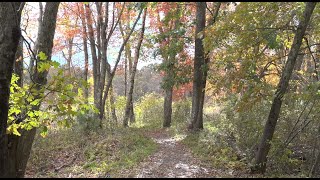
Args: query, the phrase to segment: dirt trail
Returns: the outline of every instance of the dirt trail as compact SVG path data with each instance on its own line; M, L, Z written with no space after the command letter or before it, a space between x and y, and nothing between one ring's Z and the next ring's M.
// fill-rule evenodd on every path
M147 134L152 137L154 141L158 143L159 147L156 153L148 157L145 161L141 163L128 174L131 174L127 177L145 178L166 177L178 178L189 177L193 178L198 177L225 177L226 175L222 171L210 168L203 164L202 164L200 160L194 157L186 147L180 143L181 139L176 139L169 136L165 130L149 133Z

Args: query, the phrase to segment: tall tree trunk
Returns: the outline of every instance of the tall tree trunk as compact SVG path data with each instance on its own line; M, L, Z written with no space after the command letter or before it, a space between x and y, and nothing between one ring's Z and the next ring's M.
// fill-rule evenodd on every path
M135 21L132 28L126 38L122 44L118 53L118 57L117 58L114 66L112 70L109 75L107 83L105 85L103 97L102 102L102 107L104 107L106 100L108 96L108 92L109 92L112 81L116 71L116 69L119 63L121 55L124 49L124 47L127 43L130 37L134 30L137 23L141 16L143 9L141 9L136 20ZM100 112L100 118L104 116L104 108L102 108Z
M131 69L132 65L130 43L128 42L125 47L125 63L124 86L124 96L127 97L127 90L128 82L127 84L128 74L130 77L131 73ZM119 22L119 27L123 40L125 40L126 34L122 26L121 19ZM127 13L127 17L129 20L129 13ZM128 25L129 26L128 24L126 29L128 29ZM129 69L129 74L128 72ZM129 63L129 67L128 65Z
M43 7L42 2L39 2L39 10L38 25L37 37L39 37L41 31L41 27L43 16ZM33 73L34 67L34 62L36 57L31 57L30 59L29 70L30 76L32 76L34 72ZM38 46L39 42L36 40L34 47L33 52L37 52L38 50Z
M80 12L81 10L80 16L81 14L82 30L82 35L84 55L85 65L84 74L84 78L85 82L89 82L87 81L88 77L88 52L87 41L87 37L86 22L84 14L84 8L82 4L80 4L81 7ZM84 87L84 92L86 103L88 103L89 91L87 86Z
M165 85L164 90L165 94L164 95L164 110L163 123L163 127L169 127L171 126L172 118L172 104L173 88L176 83L174 77L175 79L174 73L174 69L176 62L175 56L178 54L178 50L174 50L174 53L170 53L171 49L169 50L161 50L162 52L162 56L164 60L167 65L165 72L165 75L163 79ZM172 31L172 30L176 30L180 19L176 17L175 21L171 21L169 26L169 30ZM164 39L171 44L175 41L173 38L168 37L168 38ZM158 27L161 34L165 33L164 32L162 27ZM176 12L180 12L181 10L179 5L176 10ZM160 15L158 11L158 22L160 22Z
M206 11L206 2L200 2L202 3L197 3L196 28L195 52L194 69L193 89L192 100L192 104L191 121L188 129L198 130L203 129L203 109L205 97L205 90L208 70L209 60L208 54L205 54L203 45L202 41L205 36L204 30L205 26L206 19L205 15ZM214 12L208 21L208 25L213 25L216 21L221 6L221 2L217 2L215 6ZM199 37L199 33L203 34Z
M105 32L108 28L108 11L109 13L108 7L109 3L106 4L105 9L106 7L105 14L105 21L102 25L102 31L101 35L102 45L102 59L101 76L100 87L99 91L100 95L99 98L100 104L99 115L100 123L101 125L104 116L106 97L107 97L109 93L109 89L112 84L112 79L115 73L115 70L119 62L119 60L116 61L113 71L111 73L111 68L109 63L107 62L107 58L106 54L107 50L107 46L112 35L119 22L123 12L125 5L125 3L123 3L121 10L119 13L117 21L115 23L115 2L113 3L112 20L110 30L107 38ZM108 81L106 86L105 84L105 79L107 74L108 76ZM119 54L121 55L123 48L121 46ZM102 19L99 21L103 22Z
M26 167L30 154L32 146L36 132L36 127L28 131L23 129L20 137L10 138L8 144L16 144L16 147L12 146L9 150L10 154L9 160L9 164L15 165L15 171L11 171L10 177L23 177L25 172ZM50 62L51 58L53 44L53 40L55 32L57 12L58 12L59 2L47 2L46 5L42 23L40 24L41 31L36 41L39 42L37 55L40 52L44 52L47 56ZM34 87L39 92L41 88L45 85L47 81L46 76L47 78L48 71L40 72L37 71L37 67L35 67L35 73L33 76L34 82L36 83ZM39 99L44 95L40 93L35 95L35 99ZM33 110L39 110L41 103L40 104L32 107ZM40 62L39 56L36 61Z
M293 69L295 65L298 54L302 43L302 39L304 35L309 22L311 16L317 2L307 2L306 7L301 20L299 23L288 57L287 61L276 90L271 108L268 118L266 122L263 134L255 159L255 163L251 170L254 173L264 173L266 169L267 157L268 153L270 149L272 139L275 129L280 112L282 102L282 98L286 91L289 84L289 81L291 77Z
M17 50L21 33L20 27L21 13L24 3L18 2L3 2L0 7L0 24L1 22L0 31L0 103L0 154L0 178L9 177L15 177L11 172L13 168L10 162L9 152L8 135L6 134L8 115L9 105L10 85L15 59L15 55Z
M98 71L100 71L98 68L98 61L96 49L95 45L95 41L93 28L92 24L93 24L91 12L89 5L85 5L85 12L87 23L89 39L92 57L93 70L94 92L94 103L96 108L100 110L99 91L99 80Z
M106 2L105 8L105 15L102 14L102 2L99 7L98 3L96 3L97 6L98 16L97 20L98 24L97 28L99 29L97 32L97 38L99 39L98 44L98 53L99 65L101 62L101 66L99 68L100 73L99 92L99 99L100 105L99 105L101 109L98 111L102 112L105 108L102 104L103 92L103 88L104 88L107 69L111 69L107 66L107 36L106 32L108 23L108 16L109 12L108 8L109 6L109 2ZM100 118L100 125L102 125L102 121L103 117L101 113L99 114ZM105 17L105 21L103 21L103 17ZM101 57L100 55L101 52Z
M134 59L134 63L132 68L132 72L130 78L130 85L129 90L126 101L125 115L123 121L123 125L124 127L128 127L128 121L130 117L131 119L134 112L133 111L133 100L132 94L133 96L134 82L135 76L138 62L140 53L140 50L144 36L145 27L145 23L147 11L147 9L144 10L144 11L142 23L142 27L139 39L138 44L136 48ZM132 120L131 121L132 123Z
M204 97L204 91L203 87L205 86L203 81L204 77L203 71L204 71L206 67L204 67L205 63L205 56L204 49L202 41L204 37L204 31L206 19L205 15L206 9L206 3L204 2L197 2L196 19L196 30L195 49L194 70L193 87L192 108L192 121L189 127L190 128L194 130L196 130L203 129L202 116L203 102L202 98ZM201 31L202 35L200 37L199 34Z

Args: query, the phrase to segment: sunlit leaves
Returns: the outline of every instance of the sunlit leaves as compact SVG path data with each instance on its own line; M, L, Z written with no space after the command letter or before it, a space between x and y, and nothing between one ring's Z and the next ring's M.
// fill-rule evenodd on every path
M10 91L10 107L8 117L8 124L7 133L11 134L20 135L20 129L30 130L33 128L39 128L41 136L45 137L48 132L48 127L50 127L52 123L57 123L59 126L70 127L74 121L74 117L79 115L81 113L91 111L97 112L97 110L93 104L87 104L82 94L81 88L88 85L88 84L79 79L64 76L63 69L58 68L59 63L50 61L41 63L47 64L48 68L56 68L56 74L52 75L51 80L44 86L37 90L34 85L24 85L23 87L19 87L16 83L19 77L13 74ZM35 106L40 106L40 110L33 109ZM40 104L45 101L45 107ZM40 56L46 57L42 54Z
M294 31L290 25L293 24L293 15L297 8L297 4L293 3L271 2L263 2L261 3L241 3L236 7L235 11L226 11L226 14L220 16L214 25L206 29L206 36L204 40L204 46L206 52L214 51L212 59L213 59L211 66L212 71L209 72L209 82L213 84L217 92L227 91L234 93L241 93L243 103L255 104L253 102L271 94L272 88L279 79L277 63L279 60L279 53L285 48L291 47ZM254 87L259 87L260 93L250 93L254 95L248 99L242 94L249 91ZM272 64L267 66L268 62ZM248 105L241 104L245 107Z
M47 56L45 53L41 51L38 55L39 59L45 61L43 60L47 60L48 57Z

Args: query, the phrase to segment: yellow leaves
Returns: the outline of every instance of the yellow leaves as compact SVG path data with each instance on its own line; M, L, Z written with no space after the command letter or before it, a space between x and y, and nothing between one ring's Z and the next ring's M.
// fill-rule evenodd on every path
M17 129L21 126L18 124L13 124L8 127L6 132L8 133L6 134L10 134L13 133L14 135L21 136L21 135L18 131Z

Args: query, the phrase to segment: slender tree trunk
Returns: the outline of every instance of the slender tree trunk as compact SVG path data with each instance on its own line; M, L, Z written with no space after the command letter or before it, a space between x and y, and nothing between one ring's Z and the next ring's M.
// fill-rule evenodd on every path
M110 89L110 87L112 83L113 78L115 74L116 69L120 60L121 55L124 49L124 47L127 43L137 23L141 16L143 9L141 9L139 13L137 18L134 23L133 26L128 35L122 44L118 53L118 57L117 58L114 66L113 69L110 74L108 78L108 80L105 86L102 102L102 107L104 107L106 100L108 96L108 93ZM102 108L100 112L100 117L103 117L104 115L104 108Z
M318 153L315 158L315 161L311 168L309 173L309 177L314 178L318 170L319 172L320 168L320 143L318 142L317 141L315 145L318 150ZM315 138L319 140L320 138L320 124L319 122L318 129L318 134Z
M101 56L99 64L101 63L100 72L99 95L100 108L99 112L103 112L105 108L103 104L102 105L103 91L106 79L107 71L108 70L110 69L107 64L107 42L108 44L107 36L106 32L108 23L108 16L109 12L108 8L109 6L109 2L106 2L105 8L105 15L103 15L101 11L102 7L102 3L99 7L97 2L98 18L98 26L99 30L97 34L99 40L98 45L99 52L101 52ZM100 124L102 124L103 114L101 113L99 114ZM105 21L103 21L103 17L105 17ZM114 17L113 20L114 22Z
M136 48L135 54L133 67L132 68L132 72L130 78L130 85L129 90L126 101L125 115L123 121L123 125L124 127L128 127L128 121L131 115L131 118L134 112L133 109L133 101L132 99L134 86L134 82L137 66L139 58L140 50L142 43L144 35L145 25L146 16L147 12L147 9L144 10L144 11L142 23L142 28L139 39L138 44ZM131 121L132 123L132 120Z
M9 152L10 144L8 144L8 135L6 134L8 115L9 106L10 84L15 60L15 56L18 46L21 33L20 27L21 13L23 6L21 2L2 2L0 8L0 24L1 22L0 31L0 81L0 144L0 178L9 177L15 177L15 174L10 174L14 167L12 167L10 162Z
M100 71L98 68L98 61L97 54L96 50L95 43L94 33L92 25L93 23L92 18L91 11L88 5L85 5L85 11L87 23L89 39L92 57L93 70L94 90L94 103L96 108L100 110L99 91L99 80L98 71Z
M295 65L299 50L302 43L302 39L304 35L309 22L311 16L317 2L307 2L305 10L303 14L303 17L299 23L294 39L293 43L291 47L285 67L282 73L281 78L277 87L271 108L265 127L258 150L255 160L255 164L251 169L253 173L264 173L266 169L267 157L268 153L270 149L272 139L275 129L280 112L282 102L282 98L286 91L289 84L289 80L290 80L293 69Z
M167 65L167 69L165 71L165 75L163 79L165 83L164 92L165 92L164 97L164 110L163 127L169 127L171 126L172 118L172 104L173 88L176 83L175 80L174 71L173 73L176 62L174 61L176 61L175 56L179 53L175 50L172 51L176 51L173 53L169 52L173 50L162 50L163 52L161 53L164 60ZM169 26L169 30L171 30L171 31L176 29L179 22L179 21L178 17L175 21L171 21ZM164 39L171 43L172 44L175 40L169 37L170 38ZM158 27L161 34L164 32L162 27ZM176 11L180 13L180 6L178 6ZM158 11L158 21L160 21L160 15Z
M68 75L71 76L71 67L72 55L73 41L74 38L70 38L70 40L69 38L67 42L68 46L68 52L67 63Z
M125 64L124 85L125 86L124 91L124 96L127 97L127 88L128 84L127 81L128 75L130 76L131 74L131 69L132 65L131 56L130 43L128 42L125 47ZM125 40L126 34L124 31L123 27L122 26L121 19L119 22L119 26L120 30L123 40ZM128 72L128 64L129 62L129 75L128 73L127 70ZM128 16L129 18L129 14L128 12ZM128 27L127 28L128 30Z
M43 7L42 2L39 2L39 10L38 25L39 27L38 28L37 37L39 37L41 31L41 27L43 16ZM37 57L31 57L30 59L29 70L30 76L32 76L34 72L33 73L34 67L34 61L36 60L35 58ZM33 52L38 52L38 44L39 44L37 40L36 41L34 47Z
M119 121L117 120L116 111L115 105L114 94L113 87L111 84L110 91L110 101L111 115L114 122L115 122Z
M80 4L81 7L80 12L81 10L80 16L81 14L82 30L82 35L84 55L85 65L84 74L84 78L85 82L87 82L88 76L88 52L87 41L87 37L86 22L84 14L84 8L82 4ZM86 101L86 103L88 103L89 91L87 86L85 86L84 89L84 93Z

